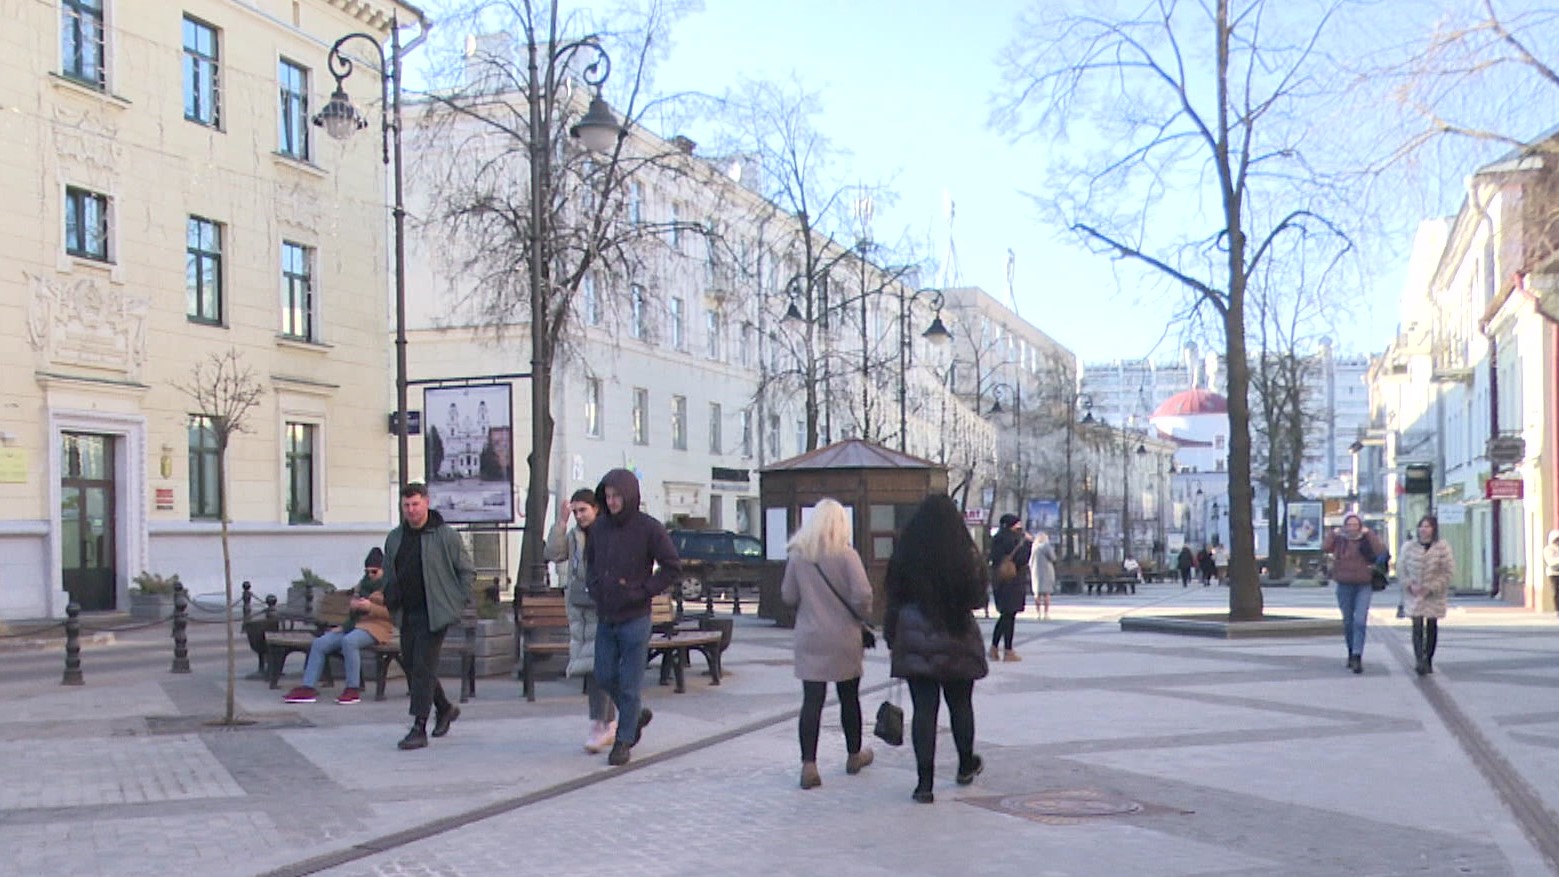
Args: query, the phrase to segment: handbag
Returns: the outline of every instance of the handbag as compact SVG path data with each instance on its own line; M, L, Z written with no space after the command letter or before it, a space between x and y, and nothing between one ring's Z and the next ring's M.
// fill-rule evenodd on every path
M903 742L903 709L896 704L899 683L896 679L890 688L889 697L879 706L873 731L875 736L892 746L900 746Z
M874 649L877 644L875 629L857 613L853 606L846 601L835 587L820 565L813 561L813 564L829 589L844 606L859 625L862 645L866 649Z
M1389 583L1389 579L1386 569L1388 561L1384 561L1371 555L1367 539L1360 539L1360 552L1371 561L1371 578L1370 585L1373 591L1380 591L1385 590Z
M994 572L994 581L998 583L1008 583L1017 577L1017 568L1014 558L1016 552L1022 544L1021 540L996 566Z

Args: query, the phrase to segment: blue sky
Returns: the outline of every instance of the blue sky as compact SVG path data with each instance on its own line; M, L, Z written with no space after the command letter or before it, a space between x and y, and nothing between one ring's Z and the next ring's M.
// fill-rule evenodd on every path
M947 199L957 204L953 234L960 280L1007 301L1006 250L1015 252L1015 294L1018 313L1089 361L1139 356L1174 357L1180 336L1164 337L1165 324L1181 302L1163 300L1161 289L1146 295L1120 289L1109 259L1089 254L1044 223L1023 191L1036 191L1043 183L1044 144L1029 141L1013 144L987 125L993 95L1004 83L996 58L1025 3L1018 0L792 0L780 4L747 0L704 0L704 11L687 16L673 30L674 48L656 75L656 90L721 92L726 83L742 78L787 80L793 73L824 98L818 128L849 155L846 179L889 180L899 196L896 205L877 208L876 224L886 240L907 229L940 262L948 247ZM1351 353L1381 350L1395 333L1401 265L1410 241L1404 236L1396 257L1380 259L1374 284L1353 319L1335 329L1340 348Z

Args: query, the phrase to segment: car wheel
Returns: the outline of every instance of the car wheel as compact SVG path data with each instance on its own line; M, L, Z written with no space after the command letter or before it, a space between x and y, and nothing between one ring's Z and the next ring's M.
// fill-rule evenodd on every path
M704 587L702 581L693 575L682 578L680 585L681 595L684 602L700 601L704 599Z

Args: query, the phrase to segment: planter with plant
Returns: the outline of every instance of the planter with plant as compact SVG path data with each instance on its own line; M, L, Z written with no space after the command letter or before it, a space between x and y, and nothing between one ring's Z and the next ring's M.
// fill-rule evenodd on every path
M316 611L321 597L336 590L336 585L313 572L310 568L305 567L301 569L299 578L292 581L287 592L286 605L290 612L303 613L311 600Z
M145 571L132 578L133 585L130 591L130 614L133 619L144 620L166 619L172 617L174 606L174 594L175 586L181 584L177 574L166 577Z

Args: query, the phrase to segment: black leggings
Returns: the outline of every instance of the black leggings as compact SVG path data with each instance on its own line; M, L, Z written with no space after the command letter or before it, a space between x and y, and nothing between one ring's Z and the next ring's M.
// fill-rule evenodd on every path
M1004 648L1011 652L1015 628L1016 613L1001 612L994 627L992 638L992 649L1001 646L1003 638L1005 642Z
M820 681L803 681L803 700L799 720L799 734L802 762L815 762L820 733L822 709L826 698L827 683ZM859 698L859 678L835 682L840 708L840 717L846 741L846 747L849 754L858 754L862 745L862 717Z
M975 733L972 700L973 680L958 680L940 681L923 678L911 678L907 680L913 706L911 733L917 768L917 789L930 791L933 785L937 722L940 704L939 698L945 698L948 706L953 740L958 753L960 773L972 767L974 756L973 746Z
M1414 649L1416 658L1433 659L1437 646L1438 632L1438 619L1431 617L1413 617L1412 622L1412 633Z

